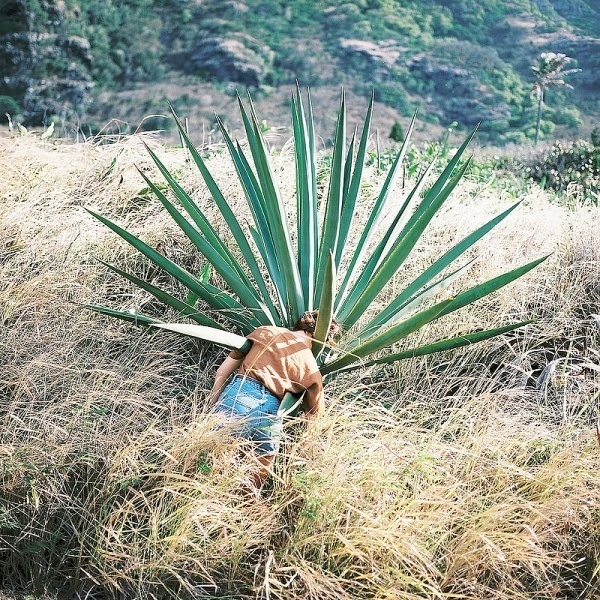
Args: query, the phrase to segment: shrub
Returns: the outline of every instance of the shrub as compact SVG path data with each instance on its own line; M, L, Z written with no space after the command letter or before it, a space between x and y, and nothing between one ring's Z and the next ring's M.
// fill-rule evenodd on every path
M577 108L560 107L553 112L552 121L556 124L576 128L584 124L579 111Z
M374 85L376 98L381 102L396 109L401 115L408 117L414 112L414 107L407 93L402 85L395 81L385 81Z
M542 120L540 125L540 129L542 133L546 136L550 135L555 131L556 125L551 121L546 120Z
M557 141L547 153L526 167L526 171L530 177L544 186L562 192L574 186L588 198L597 203L600 186L600 148L583 140L579 140L564 144Z
M0 98L0 120L4 123L4 118L7 113L12 117L20 114L21 110L18 104L12 97L3 95Z

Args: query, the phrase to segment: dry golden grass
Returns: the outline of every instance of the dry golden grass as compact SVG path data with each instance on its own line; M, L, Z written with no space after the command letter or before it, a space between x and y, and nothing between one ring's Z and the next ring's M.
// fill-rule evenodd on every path
M120 139L109 145L46 144L31 138L0 139L0 375L0 587L41 597L83 598L440 599L597 598L599 565L600 448L595 433L600 387L599 331L591 315L600 312L600 218L597 208L567 208L531 188L522 195L523 205L477 249L479 259L468 277L484 279L548 252L553 255L524 279L416 335L427 339L534 316L539 321L525 329L464 351L367 370L329 382L327 412L310 431L290 424L271 482L260 498L246 491L254 465L226 430L217 429L206 409L206 394L222 352L169 334L150 334L82 310L78 305L89 301L176 318L93 259L98 257L164 282L164 278L80 208L94 206L193 270L203 263L143 188L135 167L151 168L139 138ZM465 180L398 281L431 260L433 253L514 201L509 191ZM181 151L167 150L146 138L210 213L208 198ZM208 162L239 212L245 210L229 163L217 151ZM292 188L288 149L277 160L284 187ZM369 181L375 187L380 176L373 172ZM365 187L365 211L372 187Z

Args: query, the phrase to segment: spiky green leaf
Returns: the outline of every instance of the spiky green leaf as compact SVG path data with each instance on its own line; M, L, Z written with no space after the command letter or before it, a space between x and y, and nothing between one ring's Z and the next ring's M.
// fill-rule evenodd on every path
M410 334L438 318L443 314L448 305L452 303L454 299L448 299L424 310L382 332L363 341L347 351L341 348L342 355L322 367L321 372L327 374L344 368L364 358L370 354L388 348Z
M211 342L229 349L234 349L246 353L249 351L252 345L252 341L242 336L208 326L174 323L153 323L152 326L174 332Z
M268 304L269 294L264 276L250 245L246 234L221 191L189 137L186 130L177 116L172 106L169 106L174 117L181 137L184 141L186 149L192 157L216 204L224 219L226 224L238 246L254 280L259 288L263 300Z
M86 304L82 307L100 314L142 326L147 326L161 323L160 320L150 317L149 316L128 311L121 311L97 305Z
M463 347L467 346L505 334L528 325L534 322L533 320L528 320L505 326L487 330L461 335L432 343L385 355L356 365L352 365L339 372L348 372L360 368L364 368L379 364L388 364L399 361L457 349Z
M518 202L467 236L438 259L417 277L382 311L371 321L359 335L363 335L384 325L415 299L416 295L436 277L516 209L520 202ZM427 288L430 297L437 290L435 285Z
M295 148L297 204L297 213L298 267L303 293L305 307L312 311L315 292L315 281L317 268L318 244L317 221L317 203L316 160L314 148L314 131L312 125L312 108L309 94L308 101L309 118L306 117L299 87L292 98L292 122L294 134Z
M164 256L134 235L102 216L89 209L85 210L112 230L158 266L174 277L189 289L197 294L213 308L221 313L249 333L253 329L261 324L251 309L245 307L227 293L223 291L203 283L187 271Z
M332 322L334 309L336 271L334 262L333 253L330 253L330 257L328 263L327 275L324 281L323 288L321 295L321 302L319 306L319 312L318 316L312 344L312 350L315 358L319 358L325 346L329 331Z
M195 307L180 300L161 289L132 274L126 272L115 266L100 260L105 266L131 282L138 287L148 292L160 301L176 310L182 315L189 317L202 325L214 327L222 329L222 326L209 317L198 311Z

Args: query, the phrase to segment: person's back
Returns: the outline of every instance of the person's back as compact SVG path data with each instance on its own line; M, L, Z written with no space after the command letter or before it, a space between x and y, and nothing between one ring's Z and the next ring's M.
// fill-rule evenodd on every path
M287 392L298 395L306 390L315 403L319 401L318 397L322 392L322 378L311 350L311 339L303 332L292 331L285 328L270 326L264 326L258 328L247 337L253 342L250 352L244 356L239 353L231 353L236 358L242 358L242 362L238 370L239 375L246 375L258 381L281 400Z

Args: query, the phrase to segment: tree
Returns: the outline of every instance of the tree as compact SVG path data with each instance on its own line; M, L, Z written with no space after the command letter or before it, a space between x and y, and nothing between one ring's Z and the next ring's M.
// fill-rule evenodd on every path
M538 143L541 123L541 118L545 91L549 86L566 87L572 89L574 87L565 82L563 77L580 71L580 69L571 69L563 71L564 67L573 60L571 58L561 53L548 52L546 53L541 53L537 63L531 67L536 76L532 91L532 95L536 98L538 103L537 114L535 140L535 146Z

